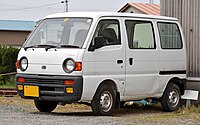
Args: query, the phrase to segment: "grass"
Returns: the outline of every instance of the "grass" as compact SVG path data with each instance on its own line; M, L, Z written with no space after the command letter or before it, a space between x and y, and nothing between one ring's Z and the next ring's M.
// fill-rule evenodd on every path
M17 87L14 85L9 85L5 84L7 85L0 85L0 88L8 88L15 89Z
M2 80L1 78L0 84L1 82L0 87L1 88L15 88L16 87L15 84L15 76L11 76L7 78L5 79L7 80Z
M187 108L183 107L178 110L179 111L173 112L161 112L151 115L150 115L146 117L142 117L138 118L138 120L143 121L150 123L160 123L168 125L169 124L174 124L174 122L179 121L179 124L183 122L183 123L186 122L190 121L191 122L194 124L194 123L199 124L200 120L200 107L196 107L192 106L193 107Z
M126 121L126 123L131 125L138 124L158 124L167 125L171 125L178 124L176 125L183 124L189 124L187 123L194 124L200 124L200 106L193 106L188 108L184 107L181 107L178 111L174 112L163 112L161 109L160 103L156 105L148 106L139 106L125 107L125 109L120 109L116 114L119 118L125 121Z

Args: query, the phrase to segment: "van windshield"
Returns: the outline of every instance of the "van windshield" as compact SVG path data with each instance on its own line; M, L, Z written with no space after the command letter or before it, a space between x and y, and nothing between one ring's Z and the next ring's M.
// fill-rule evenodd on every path
M58 19L47 19L42 22L36 29L32 34L27 40L25 44L22 46L25 48L29 48L36 47L45 48L45 46L63 47L67 47L74 48L72 47L78 48L82 48L84 42L90 27L91 23L92 23L92 19L88 18L60 18Z

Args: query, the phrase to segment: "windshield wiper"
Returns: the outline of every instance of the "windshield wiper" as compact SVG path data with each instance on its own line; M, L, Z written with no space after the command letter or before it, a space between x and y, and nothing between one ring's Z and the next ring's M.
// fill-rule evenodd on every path
M48 51L48 49L55 48L59 47L58 46L52 45L46 45L45 50Z
M33 46L24 47L24 49L25 51L30 48L45 48L46 51L48 51L48 49L55 48L81 48L79 46L71 45L62 45L58 46L52 45L31 45Z
M24 49L25 51L30 48L34 48L40 46L38 45L31 45L33 46L24 47Z
M28 48L41 48L45 47L45 50L48 51L48 49L53 48L55 48L59 46L49 45L31 45L33 46L24 47L25 52Z
M71 45L60 45L61 48L81 48L79 46Z

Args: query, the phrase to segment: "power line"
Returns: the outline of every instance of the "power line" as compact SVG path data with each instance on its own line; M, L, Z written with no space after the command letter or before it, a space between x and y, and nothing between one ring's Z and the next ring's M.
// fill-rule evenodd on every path
M153 0L149 0L149 4L153 4L155 2Z
M11 6L9 5L16 6L23 6L21 4L17 4L11 3L0 2L1 6L2 4L6 5L8 5Z
M4 9L0 10L1 11L9 11L22 10L31 9L45 7L52 6L60 4L61 3L51 3L53 4L48 4L36 6L28 7L21 8L11 9Z

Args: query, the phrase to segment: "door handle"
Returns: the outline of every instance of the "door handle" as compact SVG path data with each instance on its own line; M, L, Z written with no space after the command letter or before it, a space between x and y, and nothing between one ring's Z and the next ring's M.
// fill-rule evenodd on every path
M132 65L133 65L133 58L129 58L129 64Z
M117 64L122 64L123 62L123 60L117 60Z

